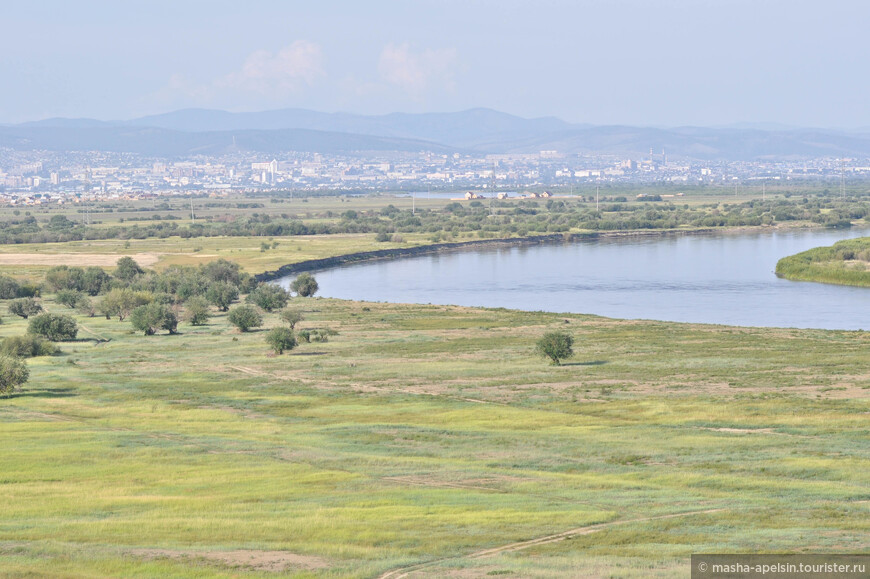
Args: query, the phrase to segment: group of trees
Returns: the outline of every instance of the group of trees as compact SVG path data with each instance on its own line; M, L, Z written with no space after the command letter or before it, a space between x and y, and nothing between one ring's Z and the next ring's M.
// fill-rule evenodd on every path
M161 331L176 333L181 317L192 325L203 325L209 321L211 307L229 312L228 321L243 332L263 326L263 313L280 312L278 317L282 325L267 333L266 342L279 354L298 345L293 329L303 318L298 310L286 309L291 293L275 284L258 283L236 264L223 259L196 267L174 267L161 272L145 271L131 257L120 258L115 270L111 275L99 268L56 266L46 272L44 286L55 293L57 302L90 317L100 312L108 319L129 320L133 328L149 336ZM29 320L27 335L7 338L0 346L0 393L8 392L28 379L29 371L21 358L53 354L58 351L53 342L75 340L79 326L73 317L46 312L38 299L39 289L23 285L11 278L0 276L0 299L8 299L7 308L10 314ZM310 274L301 274L290 287L298 296L313 296L318 288L316 280ZM231 307L243 293L248 294L243 305Z
M203 325L209 321L211 305L221 312L230 312L229 320L243 332L262 325L261 311L269 313L283 309L290 299L290 293L279 285L258 282L242 270L238 264L222 259L195 267L175 266L159 272L143 270L131 257L122 257L111 275L99 268L56 266L46 272L45 285L55 293L58 302L89 316L100 313L108 319L115 317L120 321L129 320L135 329L151 335L163 330L171 334L176 332L179 320L183 319L193 325ZM301 297L313 296L318 290L317 282L310 274L304 273L291 283L291 290ZM34 298L18 298L9 303L10 312L25 318L42 310ZM242 294L247 294L246 305L229 310Z
M22 359L31 357L53 355L59 350L53 342L74 340L78 332L78 324L72 316L42 312L42 307L34 301L30 306L31 314L37 314L29 320L27 335L6 337L0 345L0 393L6 394L27 381L30 372ZM14 300L7 305L12 313L20 311L20 300ZM34 298L18 298L30 300Z

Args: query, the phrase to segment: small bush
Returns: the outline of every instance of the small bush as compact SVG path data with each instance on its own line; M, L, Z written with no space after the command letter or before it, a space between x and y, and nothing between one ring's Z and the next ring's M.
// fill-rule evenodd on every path
M266 342L271 346L275 353L280 355L286 350L291 350L297 346L297 341L292 330L285 327L278 327L271 330L266 336Z
M4 275L0 275L0 299L12 299L20 297L19 293L20 287L18 283L15 279Z
M221 311L228 311L230 306L239 296L239 291L237 287L229 282L219 281L209 285L205 295L206 299L214 305Z
M91 299L85 296L84 295L81 299L77 300L76 307L77 311L83 315L90 317L94 317L96 313L96 309Z
M209 303L205 298L199 296L195 296L185 301L185 319L192 325L198 326L207 323L210 318Z
M26 358L40 356L48 356L57 353L58 349L56 345L40 336L28 334L21 336L14 336L6 338L0 346L0 354L10 356L15 356L21 358Z
M246 332L250 329L262 326L263 321L262 316L257 309L251 306L242 305L237 307L230 311L228 318L229 322L238 328L241 332Z
M290 284L290 289L298 295L302 297L311 297L318 291L319 287L315 278L307 273L302 273Z
M27 381L29 377L29 371L25 363L19 358L12 356L4 355L0 355L0 393L8 393Z
M28 333L40 336L52 341L66 341L73 340L77 337L78 327L75 319L67 315L60 315L48 313L42 313L30 320L28 327Z
M246 303L252 303L264 310L268 312L282 308L287 304L289 297L286 290L278 285L266 283L262 283L256 287L256 289L249 294L246 299Z

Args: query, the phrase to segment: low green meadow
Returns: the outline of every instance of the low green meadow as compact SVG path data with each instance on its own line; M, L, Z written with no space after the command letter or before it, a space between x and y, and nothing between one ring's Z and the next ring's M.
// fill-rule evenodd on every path
M217 312L206 326L179 325L180 335L134 335L129 322L83 317L46 298L49 311L72 314L85 328L55 356L28 359L32 378L20 391L0 400L0 489L0 577L376 577L407 567L407 577L687 577L691 552L870 552L870 333L748 328L614 320L590 316L473 308L365 303L309 298L290 301L306 316L297 329L329 328L338 332L326 342L304 344L280 357L269 354L263 331L239 333ZM534 340L550 329L573 334L577 356L553 367L534 354ZM0 336L23 334L27 321L7 315L3 303ZM529 544L520 543L573 530L566 536ZM266 326L278 325L277 314L266 314Z
M780 277L798 281L811 281L843 285L870 287L870 237L842 240L831 246L814 248L801 253L783 258L777 263L776 272Z

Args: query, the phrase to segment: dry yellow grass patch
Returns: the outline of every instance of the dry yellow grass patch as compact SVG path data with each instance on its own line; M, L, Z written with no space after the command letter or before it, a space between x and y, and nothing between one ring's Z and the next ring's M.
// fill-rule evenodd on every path
M77 266L88 266L111 267L116 265L117 261L126 255L117 254L67 253L0 253L0 266L13 265L54 266L60 265ZM140 266L151 267L160 259L160 254L152 253L138 253L130 255Z

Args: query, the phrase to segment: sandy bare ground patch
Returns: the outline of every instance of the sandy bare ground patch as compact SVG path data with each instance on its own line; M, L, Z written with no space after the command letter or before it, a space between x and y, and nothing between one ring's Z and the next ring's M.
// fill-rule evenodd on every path
M96 254L72 252L68 253L0 253L0 265L17 265L54 266L58 265L79 266L89 266L112 267L116 265L118 260L126 255L119 254ZM155 253L138 253L130 255L140 266L151 267L159 260L160 255Z
M251 550L217 551L178 550L160 549L135 549L127 552L132 555L147 559L169 558L174 559L204 559L232 567L245 567L261 571L274 572L280 572L292 569L301 569L312 570L328 568L329 564L322 558L311 556L305 556L283 551L265 551Z

